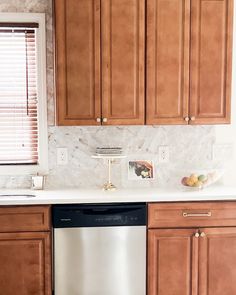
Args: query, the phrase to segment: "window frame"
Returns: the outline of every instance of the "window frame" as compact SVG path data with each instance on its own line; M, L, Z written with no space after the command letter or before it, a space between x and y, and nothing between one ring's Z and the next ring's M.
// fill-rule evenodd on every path
M1 22L16 23L32 23L34 22L39 24L39 28L37 30L36 40L37 56L37 81L38 103L38 164L14 164L0 165L0 175L22 175L39 174L44 175L48 174L48 137L47 114L47 101L46 78L46 38L45 13L12 13L4 12L0 14L0 18Z

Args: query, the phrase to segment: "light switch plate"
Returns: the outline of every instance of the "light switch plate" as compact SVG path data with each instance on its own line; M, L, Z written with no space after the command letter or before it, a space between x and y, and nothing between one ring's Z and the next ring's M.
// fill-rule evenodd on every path
M212 149L212 160L225 160L232 159L234 155L233 146L232 144L213 144Z

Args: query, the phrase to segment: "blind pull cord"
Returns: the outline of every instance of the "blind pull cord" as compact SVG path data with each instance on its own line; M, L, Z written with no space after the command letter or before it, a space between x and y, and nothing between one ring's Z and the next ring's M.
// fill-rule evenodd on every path
M26 49L25 47L26 55L26 104L27 116L29 116L29 97L28 88L29 84L28 77L29 79L28 74L28 50L27 35L27 31L25 31L25 45Z

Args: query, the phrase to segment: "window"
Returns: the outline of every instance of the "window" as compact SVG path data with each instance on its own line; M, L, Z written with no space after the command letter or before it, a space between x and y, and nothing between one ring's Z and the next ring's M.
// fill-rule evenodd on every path
M10 174L47 173L47 131L45 78L46 74L45 55L45 23L44 14L15 14L1 13L0 16L0 174Z

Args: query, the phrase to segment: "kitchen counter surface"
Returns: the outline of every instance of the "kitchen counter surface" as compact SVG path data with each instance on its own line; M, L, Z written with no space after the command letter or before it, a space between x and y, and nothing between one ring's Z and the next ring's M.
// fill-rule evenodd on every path
M213 186L202 190L194 190L192 191L184 187L178 190L158 188L152 189L119 189L116 191L108 192L98 189L71 189L49 190L42 190L40 191L23 189L11 190L0 189L0 205L32 205L49 204L96 203L134 202L164 202L187 201L203 201L236 200L236 187L222 186ZM24 194L36 195L32 198L21 196ZM1 196L4 195L10 195L12 194L19 194L20 196Z

